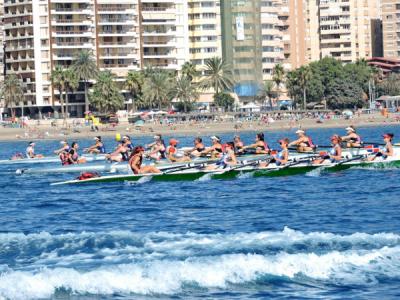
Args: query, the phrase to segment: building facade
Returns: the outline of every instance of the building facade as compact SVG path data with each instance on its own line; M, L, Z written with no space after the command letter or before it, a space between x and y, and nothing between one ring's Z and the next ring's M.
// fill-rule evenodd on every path
M358 59L371 57L373 46L372 44L373 38L372 20L379 16L379 1L373 0L330 0L312 1L308 0L307 3L307 52L308 61L313 61L318 60L326 56L333 57L344 62L353 62Z
M205 65L205 60L217 56L222 57L221 34L221 25L220 4L220 0L188 0L188 18L189 40L189 58L191 62L201 70L201 67Z
M397 0L381 0L382 6L382 17L383 37L383 41L384 57L392 58L396 58L400 57L400 2Z

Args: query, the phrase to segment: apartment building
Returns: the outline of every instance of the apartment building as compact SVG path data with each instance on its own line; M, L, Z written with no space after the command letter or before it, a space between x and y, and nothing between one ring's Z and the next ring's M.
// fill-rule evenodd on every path
M206 59L216 56L222 57L221 32L221 25L220 4L220 0L188 0L188 17L189 39L189 58L192 63L200 68L204 65Z
M312 1L308 0L307 3L307 57L309 61L314 61L327 56L333 57L344 62L351 62L363 58L367 58L372 56L372 42L374 39L371 21L379 16L379 1L373 0L330 0Z
M400 2L397 0L381 0L382 6L382 17L383 37L383 41L384 57L391 58L396 58L400 57Z
M188 36L189 29L188 26L188 8L186 0L141 0L141 16L142 56L142 67L151 66L175 70L180 68L189 57Z
M281 19L282 11L282 1L272 0L267 0L265 1L261 1L261 6L260 8L261 12L260 16L262 40L262 76L263 80L272 80L273 70L274 66L279 63L283 63L284 59L284 33L289 28L286 20Z
M236 83L234 90L241 100L246 101L252 101L257 96L259 88L262 83L262 56L261 11L261 3L257 0L240 1L222 0L221 5L222 50L224 59L232 68Z
M0 80L1 82L4 78L4 44L3 46L4 40L4 29L3 25L4 7L3 0L0 0Z

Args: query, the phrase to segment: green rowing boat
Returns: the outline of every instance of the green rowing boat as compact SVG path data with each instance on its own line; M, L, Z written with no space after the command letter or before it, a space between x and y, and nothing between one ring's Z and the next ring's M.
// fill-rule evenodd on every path
M203 165L192 167L189 166L187 170L174 170L171 172L166 171L158 174L142 174L136 175L132 174L126 175L113 175L96 177L82 180L77 179L61 182L52 183L51 185L82 184L97 183L123 182L128 181L132 182L152 180L153 181L180 181L184 180L189 181L197 180L202 178L209 179L233 179L243 174L251 174L252 177L272 177L304 174L313 170L318 169L325 172L335 172L345 170L352 167L369 168L377 168L400 167L400 158L383 160L377 160L372 162L360 160L360 157L355 157L336 163L329 162L318 165L312 164L312 161L302 161L302 160L290 162L286 165L282 166L278 166L272 164L264 168L253 166L240 166L229 169L220 169L209 171L197 169Z

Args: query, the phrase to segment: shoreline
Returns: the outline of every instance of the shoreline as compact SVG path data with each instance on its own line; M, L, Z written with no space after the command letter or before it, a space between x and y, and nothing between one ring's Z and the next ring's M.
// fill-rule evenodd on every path
M133 137L142 136L151 136L157 133L168 136L181 135L211 135L219 133L235 133L257 131L272 131L289 130L301 128L305 129L326 128L344 128L350 125L357 127L387 126L400 125L399 120L392 118L386 118L376 115L364 115L347 120L343 119L336 119L326 120L322 123L318 123L316 119L303 119L298 121L282 120L278 120L271 124L264 124L259 121L234 122L222 122L208 123L163 125L159 124L146 124L140 128L128 123L123 123L110 130L104 130L105 124L98 132L90 131L89 125L79 128L80 132L75 132L71 129L67 129L59 127L55 128L47 125L33 125L26 129L20 128L0 128L0 141L60 140L67 139L73 139L92 138L98 135L105 137L114 137L118 133L122 135L126 134Z

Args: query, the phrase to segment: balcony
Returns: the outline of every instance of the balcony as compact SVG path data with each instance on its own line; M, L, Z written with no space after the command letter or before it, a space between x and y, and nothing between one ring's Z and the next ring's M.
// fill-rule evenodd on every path
M143 41L143 46L146 47L158 47L156 48L162 47L173 48L177 46L177 45L176 41L156 41L152 40L154 41Z
M143 32L143 36L174 36L176 35L176 31L171 30L167 31L157 30L153 30L155 31L147 31Z
M173 59L171 58L176 58L176 53L170 52L147 52L145 51L143 55L144 58L168 58Z
M4 7L9 7L21 5L30 4L32 3L32 0L5 0L4 3Z
M64 37L79 36L90 37L94 34L90 31L55 31L54 33L53 31L53 36L56 37Z
M55 49L72 48L72 49L77 48L84 48L89 49L93 47L93 45L92 43L70 42L56 42L58 43L53 43L52 46Z
M25 27L32 27L33 25L32 21L26 21L24 22L5 23L4 25L4 29L22 28Z
M138 48L139 46L139 44L137 42L133 41L124 41L120 42L116 41L112 42L105 42L99 41L99 48L124 48L128 47L129 48Z
M122 36L126 36L135 37L138 35L137 32L133 31L125 30L124 31L118 30L112 30L108 31L100 31L98 35L101 37L105 37L117 36L115 37Z
M92 25L92 21L90 19L84 18L86 19L56 19L52 20L52 25L61 25L59 26L66 25L75 25L79 26L84 25L88 26Z
M98 22L100 26L101 25L136 25L137 23L137 19L134 17L130 18L100 18Z

